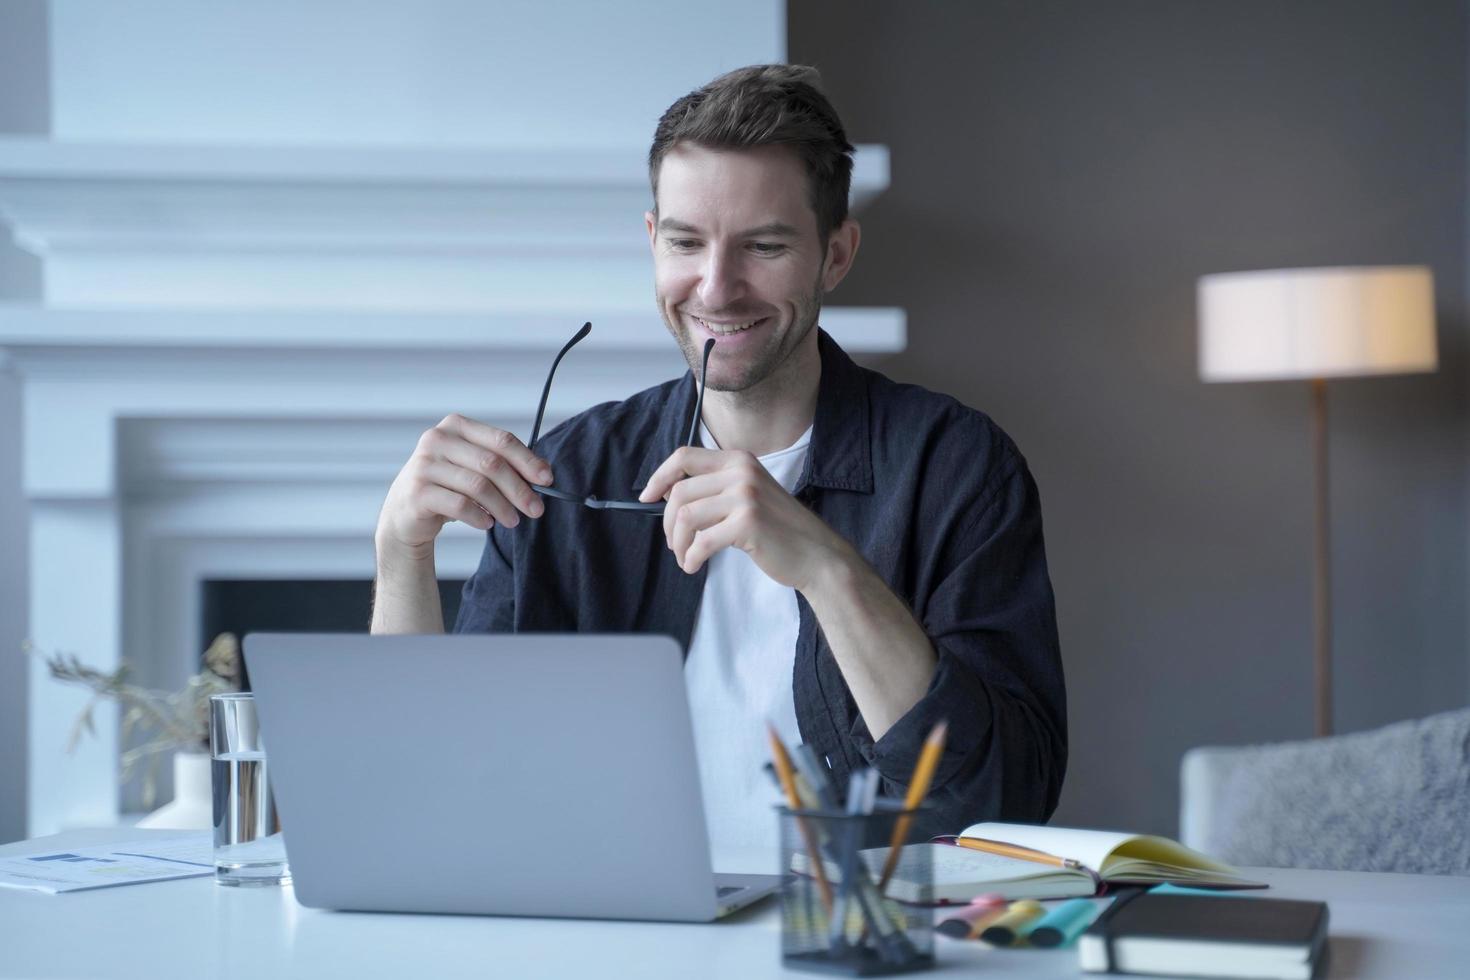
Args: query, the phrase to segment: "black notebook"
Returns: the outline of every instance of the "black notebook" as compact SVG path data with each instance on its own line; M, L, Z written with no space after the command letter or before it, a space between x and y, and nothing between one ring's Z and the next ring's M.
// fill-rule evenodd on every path
M1283 980L1309 980L1326 946L1328 911L1326 903L1277 899L1145 893L1121 896L1081 937L1078 948L1083 971Z

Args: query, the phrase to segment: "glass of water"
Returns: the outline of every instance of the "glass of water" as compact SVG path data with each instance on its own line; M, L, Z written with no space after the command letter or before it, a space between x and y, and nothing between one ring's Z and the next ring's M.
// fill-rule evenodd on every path
M224 885L278 885L291 881L279 821L268 778L266 756L261 742L253 695L246 693L212 695L210 701L214 852L217 882Z

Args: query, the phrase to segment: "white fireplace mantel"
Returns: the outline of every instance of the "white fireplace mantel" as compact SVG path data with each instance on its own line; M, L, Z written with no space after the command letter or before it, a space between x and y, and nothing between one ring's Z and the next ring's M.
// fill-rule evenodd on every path
M569 151L97 144L0 137L0 217L11 230L12 247L39 262L41 272L29 298L60 307L175 306L197 309L468 311L576 312L582 315L648 310L647 242L643 217L651 202L644 149L629 147ZM861 209L889 183L886 147L862 146L855 157L852 204Z
M209 578L371 578L371 532L387 486L423 429L454 410L527 434L546 369L559 346L587 319L594 332L558 370L548 422L676 375L685 367L654 310L643 214L650 200L642 149L576 151L99 144L0 138L0 352L23 382L23 488L30 511L30 630L40 649L70 651L105 669L127 659L143 684L176 687L196 664L200 583ZM73 756L64 747L83 694L57 685L33 665L29 694L29 833L114 820L119 806L116 719L105 711ZM873 356L903 350L906 326L902 309L827 307L821 322L849 351ZM479 558L480 534L451 524L437 551L441 575L466 576ZM887 150L864 146L857 156L853 205L863 208L888 186Z

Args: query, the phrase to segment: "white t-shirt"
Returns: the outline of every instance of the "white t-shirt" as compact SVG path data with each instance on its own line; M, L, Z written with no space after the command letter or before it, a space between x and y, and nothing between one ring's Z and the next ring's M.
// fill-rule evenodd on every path
M789 745L799 742L793 692L794 653L798 632L798 610L795 591L768 578L744 551L728 547L711 557L685 668L706 815L712 847L716 850L765 848L774 855L778 845L777 818L772 807L785 801L762 767L771 760L766 724L771 721ZM789 492L794 492L808 451L812 431L810 427L791 447L758 458L767 471ZM704 446L717 447L709 431L700 427Z

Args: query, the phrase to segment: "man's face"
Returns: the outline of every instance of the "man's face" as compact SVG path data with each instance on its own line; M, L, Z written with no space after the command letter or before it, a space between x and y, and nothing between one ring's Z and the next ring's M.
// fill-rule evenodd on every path
M707 338L717 340L708 366L707 385L711 390L744 391L769 378L813 334L824 290L836 284L826 282L827 263L814 212L807 197L808 179L796 154L780 146L728 151L679 144L663 158L658 178L656 210L645 215L654 257L656 297L663 319L696 373Z

